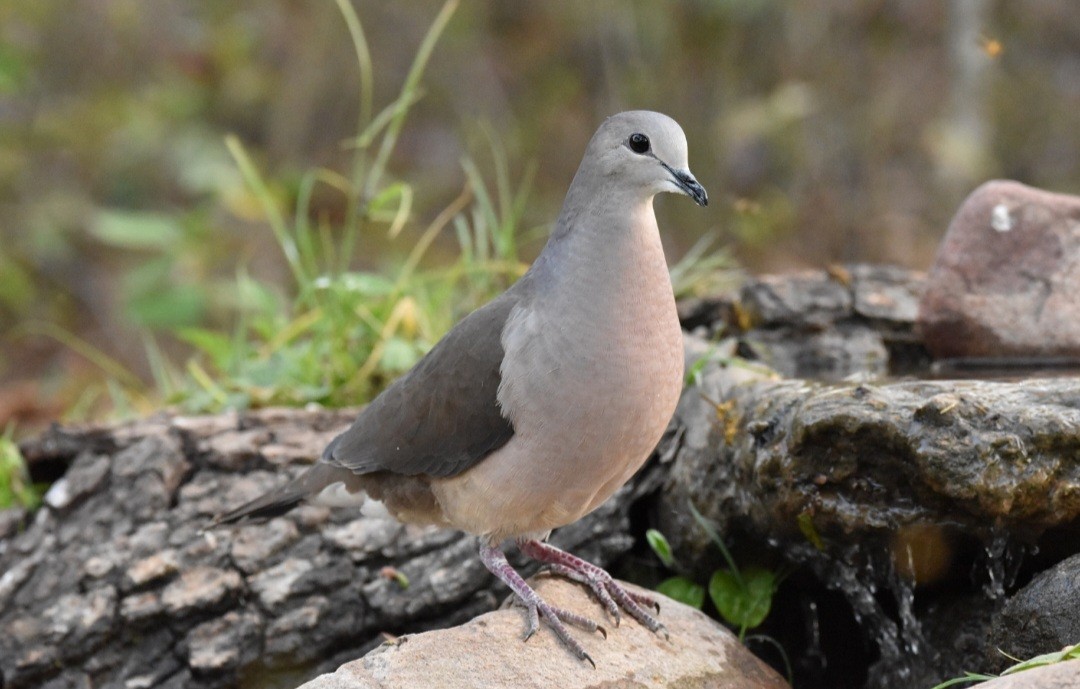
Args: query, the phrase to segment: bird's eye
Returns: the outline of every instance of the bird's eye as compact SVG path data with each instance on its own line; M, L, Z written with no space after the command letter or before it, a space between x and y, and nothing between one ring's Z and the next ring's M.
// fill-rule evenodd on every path
M631 150L638 154L643 154L648 152L650 148L650 142L648 137L641 133L634 133L629 138L628 143Z

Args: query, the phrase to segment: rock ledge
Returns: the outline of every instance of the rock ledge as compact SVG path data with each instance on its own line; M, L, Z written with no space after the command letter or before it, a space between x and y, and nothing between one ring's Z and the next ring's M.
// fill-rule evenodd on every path
M434 686L450 689L481 686L512 687L519 689L560 687L570 689L593 687L606 689L679 687L685 689L726 687L732 689L788 689L788 684L738 642L733 634L698 611L664 597L660 616L670 632L670 641L652 633L631 619L616 627L607 619L608 638L576 632L597 665L596 669L572 657L545 626L527 643L520 641L526 623L522 608L510 607L485 614L455 628L403 636L386 643L361 658L303 685L300 689L397 689ZM548 602L600 620L603 612L583 588L560 579L541 576L532 581Z

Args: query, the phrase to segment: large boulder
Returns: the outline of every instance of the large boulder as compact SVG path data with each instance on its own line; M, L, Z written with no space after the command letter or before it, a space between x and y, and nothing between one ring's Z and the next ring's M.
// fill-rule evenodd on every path
M1080 643L1080 554L1071 557L1040 573L1027 585L1008 599L995 618L992 639L995 646L1012 657L1027 658L1058 650L1067 645Z
M926 346L936 358L987 358L1080 357L1080 301L1076 297L1080 284L1080 197L1048 192L1010 181L991 181L974 190L956 213L940 246L919 308L919 324Z

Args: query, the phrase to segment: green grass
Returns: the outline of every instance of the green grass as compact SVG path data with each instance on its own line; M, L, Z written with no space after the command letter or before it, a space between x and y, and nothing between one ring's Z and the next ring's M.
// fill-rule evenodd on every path
M520 227L533 173L531 166L515 181L506 153L493 133L485 129L493 179L489 184L475 159L462 160L465 183L462 192L421 230L414 231L413 187L407 180L393 179L386 170L412 105L419 100L421 79L439 38L459 2L447 1L422 41L396 98L376 113L372 100L373 69L363 25L347 0L337 0L353 41L360 74L358 134L347 144L354 154L348 173L320 168L305 173L292 200L279 198L281 185L266 179L239 139L231 136L225 143L247 186L266 219L289 268L294 285L287 296L239 269L234 290L239 305L237 326L230 332L189 326L176 333L198 351L181 372L172 367L152 342L148 347L157 385L168 401L191 411L316 403L336 407L365 403L396 377L411 368L457 320L503 291L527 269L519 255L519 246L539 234ZM730 278L728 257L702 241L671 272L679 295L704 292L715 287L717 276ZM384 232L392 246L409 246L398 263L369 271L350 270L350 260L363 241ZM310 221L310 201L320 184L345 197L345 221ZM457 242L456 258L445 265L432 265L427 251L441 234L452 232Z
M1066 647L1058 651L1039 655L1026 660L1017 659L1001 652L1016 663L1003 671L1000 676L1007 676L1035 668L1067 661L1080 659L1080 642ZM997 676L988 674L965 672L964 676L950 679L936 685L932 689L941 689L978 682L988 681L997 678Z
M193 413L278 405L300 406L312 403L333 407L363 404L418 361L459 319L506 289L527 269L518 251L546 235L547 227L523 228L522 221L534 170L528 165L518 174L494 132L484 127L483 161L469 156L462 161L464 184L459 196L443 208L416 208L412 180L395 177L389 168L412 107L421 99L423 75L460 0L447 0L416 49L412 64L392 100L380 105L373 100L375 71L363 23L348 0L335 0L352 41L359 72L357 134L342 144L352 157L342 169L312 168L291 182L271 176L237 136L226 137L223 153L204 152L205 186L220 186L222 199L231 209L265 220L290 276L287 284L271 283L236 265L233 278L213 277L229 266L230 249L206 220L212 215L205 207L176 213L117 210L100 212L92 225L95 238L109 246L142 256L136 268L121 277L127 317L141 326L154 383L148 387L119 362L56 325L27 324L20 333L50 337L83 354L107 379L102 386L87 385L67 417L139 415L169 403ZM729 257L703 239L671 271L678 296L713 292L734 275ZM159 341L163 335L187 342L195 354L178 365ZM313 200L336 196L344 215L319 216ZM384 259L365 270L355 270L353 257L377 252ZM438 240L441 257L428 255ZM457 242L448 253L446 238Z
M348 174L322 168L309 170L301 179L294 199L279 199L279 185L267 180L238 138L230 137L225 144L271 228L294 282L287 296L239 269L237 276L238 323L231 333L207 328L183 328L176 333L199 352L182 371L174 370L152 344L150 350L158 387L165 391L167 400L194 411L314 403L339 407L366 402L392 379L409 369L460 317L505 289L527 269L518 258L519 226L529 180L515 185L504 153L492 137L490 146L495 172L491 189L472 158L462 161L466 184L460 194L420 231L409 233L414 220L413 187L408 181L392 179L387 168L412 105L420 98L420 81L437 42L458 4L456 0L447 1L422 41L396 98L376 113L371 98L372 65L363 26L349 2L337 2L352 37L361 75L359 132L348 144L354 156ZM350 258L373 233L385 233L393 246L409 245L397 264L365 272L350 269ZM320 184L345 197L346 218L338 223L310 220L310 202ZM432 266L424 259L437 237L452 230L458 242L457 258L448 265Z

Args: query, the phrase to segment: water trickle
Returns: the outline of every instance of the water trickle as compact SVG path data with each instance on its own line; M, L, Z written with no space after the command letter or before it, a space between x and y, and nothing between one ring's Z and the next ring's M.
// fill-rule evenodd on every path
M854 618L877 647L879 658L872 668L868 686L875 687L906 686L915 677L916 669L927 664L926 654L935 652L926 640L914 609L915 597L914 585L897 573L885 544L871 545L864 543L850 546L832 557L804 552L814 562L809 563L822 573L821 579L844 596L851 607Z
M1025 551L1024 546L1009 538L1008 532L1000 526L995 526L990 533L989 540L984 544L986 581L983 587L985 594L992 600L998 600L1004 597L1007 589L1013 585L1024 559Z

